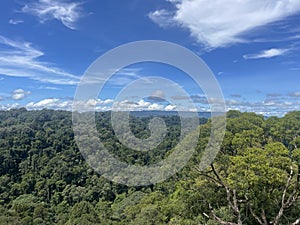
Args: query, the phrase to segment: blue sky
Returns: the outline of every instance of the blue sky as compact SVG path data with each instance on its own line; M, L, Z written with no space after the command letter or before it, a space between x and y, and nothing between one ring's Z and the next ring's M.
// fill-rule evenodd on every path
M107 51L125 43L143 40L160 40L174 42L191 50L202 58L215 74L225 97L227 109L235 109L260 113L267 115L281 115L288 111L300 110L300 0L263 0L259 1L217 0L213 1L207 0L115 0L103 1L93 0L75 1L53 0L2 0L0 4L0 108L5 110L17 107L32 109L52 108L57 109L71 109L72 101L78 82L90 64ZM198 110L205 111L209 109L202 92L180 71L169 66L152 63L142 63L125 68L108 82L103 93L99 98L88 101L87 105L95 106L100 110L109 110L114 103L137 110L149 109L174 110L179 108L162 102L148 99L125 100L118 102L114 98L124 85L131 81L147 76L160 76L175 81L186 90L198 105ZM155 94L163 97L163 91L158 89Z

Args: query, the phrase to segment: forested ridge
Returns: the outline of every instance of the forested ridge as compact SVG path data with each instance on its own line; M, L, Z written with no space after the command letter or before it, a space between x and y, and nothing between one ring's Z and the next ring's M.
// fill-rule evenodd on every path
M281 118L273 117L265 118L261 115L230 110L227 114L227 128L221 149L216 159L205 171L201 171L198 166L201 159L201 153L206 146L210 133L210 119L200 119L200 133L197 148L194 155L184 169L163 183L144 187L129 187L109 181L97 174L85 161L81 155L75 142L72 127L71 112L55 110L28 111L23 108L0 112L0 224L29 224L50 224L71 225L82 224L121 225L125 224L150 225L197 225L201 224L212 225L216 224L233 225L247 224L252 225L293 225L300 224L300 189L299 185L300 151L300 112L290 112ZM149 165L166 157L178 143L180 132L180 119L176 116L162 116L168 128L167 134L162 143L154 150L148 153L132 151L121 144L114 135L110 122L110 112L100 112L96 114L97 128L100 138L106 147L122 161L139 165ZM147 138L150 134L148 127L149 117L140 117L132 116L130 122L132 132L139 138Z

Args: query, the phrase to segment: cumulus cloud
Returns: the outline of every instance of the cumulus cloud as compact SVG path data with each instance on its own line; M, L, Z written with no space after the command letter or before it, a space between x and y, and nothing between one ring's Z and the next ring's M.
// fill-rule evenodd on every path
M0 35L0 48L2 49L0 52L0 74L17 77L27 77L31 79L47 83L57 84L74 85L78 82L80 78L61 69L55 67L50 63L40 61L39 58L45 54L43 52L33 47L31 43L27 42L21 42L15 41Z
M156 103L152 103L142 99L138 101L132 101L128 100L118 101L114 102L112 109L115 111L133 111L152 110L162 110L164 109L164 105Z
M11 104L6 104L0 105L0 110L9 110L17 108L21 107L20 106L20 104L18 103L15 103Z
M33 102L28 103L26 107L31 108L43 108L57 106L57 104L59 101L59 99L55 98L50 98L48 99L44 99L40 101L35 103Z
M291 50L289 49L281 49L271 48L273 49L264 50L260 52L257 54L248 54L243 56L244 59L253 59L266 58L270 58L283 55L289 52Z
M195 104L195 108L188 108L183 105L165 104L152 103L144 100L134 101L130 100L114 101L111 99L88 99L90 100L76 102L76 103L82 111L106 111L110 110L119 111L133 111L154 110L196 112L210 112L210 108L208 104ZM300 93L294 92L287 95L283 95L275 98L270 98L267 94L265 100L259 101L248 101L240 98L238 99L226 99L225 101L227 110L236 110L260 113L269 116L281 116L290 111L300 110L300 103L299 99ZM71 111L74 102L69 99L47 98L36 102L31 102L26 105L20 105L19 103L9 104L0 104L0 110L8 110L14 108L25 107L29 110L38 110L46 108L51 109L58 109Z
M12 99L17 100L21 100L23 99L28 95L32 93L30 91L26 91L22 89L17 89L13 91L12 94Z
M151 104L148 108L150 110L163 110L164 108L164 106L156 103Z
M71 100L67 100L55 98L48 98L35 102L31 102L26 105L26 108L31 109L37 110L45 108L54 109L59 109L72 111L73 104L77 104L75 106L83 111L98 110L107 110L111 108L110 106L113 102L113 100L111 99L103 99L105 100L99 99L90 99L86 101L80 101L74 102Z
M76 29L76 23L82 15L81 3L75 2L70 2L51 0L39 0L39 1L27 4L22 8L22 12L26 13L31 14L38 17L41 23L43 23L47 21L48 20L55 19L61 22L62 24L70 29Z
M176 106L174 105L167 105L165 108L166 111L172 111L176 110Z
M245 33L257 28L282 19L286 17L294 14L300 11L300 1L296 0L259 0L261 1L245 0L242 1L238 0L213 0L196 0L192 1L188 0L167 0L175 6L176 10L172 11L172 10L161 9L150 13L149 18L160 25L163 26L174 23L188 30L194 38L208 48L217 48L248 41L244 37Z

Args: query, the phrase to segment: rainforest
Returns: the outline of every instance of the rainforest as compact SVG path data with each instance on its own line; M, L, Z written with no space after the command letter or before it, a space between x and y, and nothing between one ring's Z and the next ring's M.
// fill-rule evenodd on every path
M299 173L300 163L300 111L289 112L282 117L266 117L253 113L234 111L228 111L226 117L227 126L225 136L216 159L204 170L199 169L201 153L205 148L210 134L211 118L199 118L199 136L195 153L184 168L166 181L148 186L129 187L105 179L86 163L76 144L72 127L72 114L68 111L47 109L32 111L21 108L0 112L0 224L28 225L47 224L74 225L87 224L116 225L130 224L153 225L215 225L219 224L238 225L246 224L253 225L288 225L300 224L300 177ZM146 153L133 151L123 146L116 137L110 123L110 112L97 112L95 118L99 137L109 151L125 162L141 166L152 164L165 158L178 143L180 132L180 118L176 115L160 115L167 127L167 134L160 145L152 151ZM151 115L142 116L133 114L130 118L130 127L135 136L142 139L150 135L148 125Z

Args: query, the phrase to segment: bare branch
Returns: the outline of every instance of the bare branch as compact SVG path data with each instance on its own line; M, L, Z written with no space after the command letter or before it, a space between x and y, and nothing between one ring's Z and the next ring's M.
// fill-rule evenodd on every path
M255 214L251 206L249 206L249 208L250 212L255 219L259 222L259 224L263 225L263 223L259 217Z
M223 183L219 183L221 182L219 181L213 177L204 172L200 171L199 170L200 175L205 177L212 181L217 185L219 186L223 186Z
M299 218L294 222L289 225L296 225L300 224L300 218Z
M238 206L238 202L236 194L236 190L234 188L233 193L233 199L234 211L235 211L237 215L238 223L240 225L242 225L242 223L240 211Z
M222 179L221 179L219 175L215 169L213 164L211 164L212 171L217 178L218 181L225 187L227 187L224 183Z
M278 224L280 219L283 215L284 214L284 210L288 208L293 205L298 198L297 193L297 187L295 186L293 191L286 201L286 197L287 193L289 186L290 188L291 183L294 173L293 167L291 165L290 167L290 171L289 176L287 180L285 188L284 188L281 200L281 206L278 213L274 219L271 223L275 225L277 225Z
M223 220L215 214L215 213L212 207L210 206L212 205L209 205L210 211L211 209L211 213L213 217L213 219L214 219L219 223L222 225L241 225L243 224L239 224L232 222L228 222Z
M264 225L268 225L269 224L266 217L265 210L263 209L262 208L261 217Z
M217 217L211 207L211 212L213 216L213 218L221 224L231 224L242 225L241 215L240 212L238 202L242 202L237 199L236 190L232 190L227 186L218 173L215 168L213 164L211 164L211 166L212 170L211 170L216 178L213 177L207 174L201 174L204 176L212 180L216 183L224 187L224 190L225 188L227 198L227 202L230 208L234 213L235 217L236 217L238 222L237 224L235 223L223 221L222 222L221 218Z

